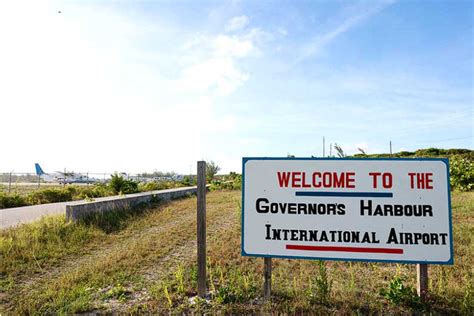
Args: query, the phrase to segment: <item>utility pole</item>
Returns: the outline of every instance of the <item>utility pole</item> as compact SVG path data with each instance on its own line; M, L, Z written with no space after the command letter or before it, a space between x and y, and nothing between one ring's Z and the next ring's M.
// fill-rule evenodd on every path
M323 135L323 159L325 156L325 138Z
M330 143L330 155L328 156L332 157L332 143Z

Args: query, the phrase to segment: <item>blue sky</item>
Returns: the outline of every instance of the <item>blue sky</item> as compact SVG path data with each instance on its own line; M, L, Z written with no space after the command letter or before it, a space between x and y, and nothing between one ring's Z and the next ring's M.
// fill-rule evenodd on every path
M4 148L9 153L0 155L0 171L32 171L34 162L40 162L46 171L66 169L85 172L137 172L157 170L189 173L199 159L215 160L224 172L240 170L242 156L322 156L322 136L328 145L338 143L349 155L362 148L369 153L388 152L390 140L395 151L432 147L473 149L473 5L471 1L250 1L205 2L197 1L80 1L22 2L12 1L0 3L0 37L3 43L0 53L0 113Z

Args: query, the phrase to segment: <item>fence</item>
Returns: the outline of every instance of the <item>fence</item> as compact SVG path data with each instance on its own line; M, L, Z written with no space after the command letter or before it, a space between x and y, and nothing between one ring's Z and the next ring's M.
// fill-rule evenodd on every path
M87 172L83 173L67 172L62 173L53 173L40 176L34 173L20 172L4 172L0 173L0 191L6 191L9 193L13 190L17 190L21 187L27 186L40 188L46 185L50 186L55 185L74 184L85 185L97 183L107 183L115 173L107 173ZM182 181L185 176L172 173L161 173L157 172L153 173L144 173L140 174L126 173L122 172L117 174L128 180L134 180L138 182L167 181ZM193 174L187 177L194 178Z

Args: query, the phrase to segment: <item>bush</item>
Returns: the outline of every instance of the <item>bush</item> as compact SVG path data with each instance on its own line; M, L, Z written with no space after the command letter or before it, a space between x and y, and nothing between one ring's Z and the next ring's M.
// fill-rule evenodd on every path
M182 185L187 186L192 186L197 184L196 181L197 179L195 177L187 175L186 174L183 178L183 180L181 182Z
M128 194L135 193L139 192L138 187L138 183L132 180L127 180L123 178L123 176L117 174L113 174L115 175L112 175L111 179L108 185L111 190L116 194Z
M426 149L419 149L415 151L415 155L418 156L434 156L445 155L446 153L446 151L442 149L434 148L428 148Z
M241 177L240 177L233 180L223 181L215 180L211 182L210 189L211 191L220 190L240 190L241 188Z
M159 183L155 181L151 182L143 183L140 183L138 186L140 192L145 192L159 190L161 189L161 187Z
M155 181L151 182L145 183L140 183L138 186L138 191L141 192L147 192L151 191L168 189L175 188L183 186L184 185L180 182L168 181Z
M452 189L456 189L462 191L470 191L474 189L474 165L472 160L457 155L450 158L450 182Z
M28 203L24 197L18 194L9 194L0 192L0 209L5 208L19 207L28 205Z
M380 290L380 294L394 305L402 305L417 309L421 308L422 306L421 300L418 296L415 290L411 287L405 285L403 277L395 276L390 282L387 289Z
M396 154L399 157L408 157L413 156L416 154L413 152L406 151L402 151Z
M40 204L60 202L71 201L73 198L75 191L75 187L70 187L66 188L50 188L34 191L28 194L27 199L28 203L33 205L36 204Z
M113 194L113 193L107 185L98 183L90 186L86 186L78 187L77 190L79 191L75 197L74 195L74 199L80 199L95 198L109 196Z

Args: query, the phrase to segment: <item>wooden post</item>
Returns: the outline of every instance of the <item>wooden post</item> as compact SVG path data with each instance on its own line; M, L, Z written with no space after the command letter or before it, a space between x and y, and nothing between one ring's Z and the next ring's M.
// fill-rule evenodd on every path
M423 300L425 300L428 289L428 265L426 264L417 264L417 292L419 297Z
M198 161L197 166L197 247L198 281L198 296L205 299L206 293L206 161Z
M264 258L264 300L268 302L271 298L271 285L272 279L272 259L270 258Z

